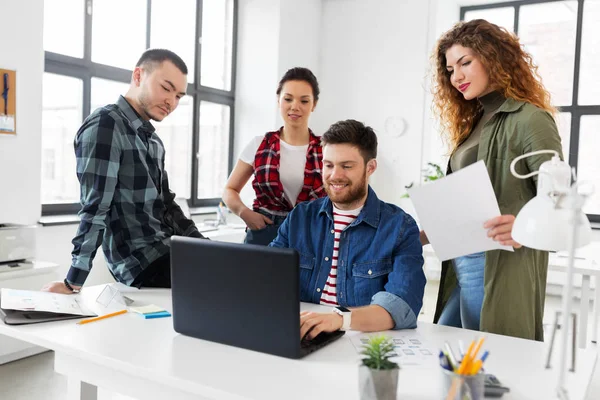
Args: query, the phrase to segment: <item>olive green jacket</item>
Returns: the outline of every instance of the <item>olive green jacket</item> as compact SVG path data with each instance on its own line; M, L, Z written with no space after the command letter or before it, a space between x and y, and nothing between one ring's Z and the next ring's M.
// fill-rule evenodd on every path
M496 250L486 252L484 278L484 296L481 314L480 330L488 332L543 341L543 329L542 325L545 297L548 262L548 252L523 247L512 252ZM546 149L555 150L562 156L561 140L554 120L549 113L531 104L508 98L482 129L477 158L485 162L498 202L501 214L511 214L516 216L522 207L536 195L537 178L519 179L512 175L509 167L513 159L531 151ZM434 322L438 321L440 314L457 282L455 273L449 261L442 263L442 273ZM524 174L538 170L541 164L552 157L549 153L520 160L516 167L517 172Z

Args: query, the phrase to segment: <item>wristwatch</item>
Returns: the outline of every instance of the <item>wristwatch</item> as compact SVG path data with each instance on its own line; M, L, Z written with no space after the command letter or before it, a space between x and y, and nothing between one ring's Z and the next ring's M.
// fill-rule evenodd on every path
M342 306L338 306L334 308L333 308L332 312L336 313L341 316L342 316L343 320L343 324L340 330L345 331L350 330L351 328L351 310L348 309Z
M73 293L76 294L80 292L80 290L78 289L74 289L69 283L65 277L64 281L64 285Z

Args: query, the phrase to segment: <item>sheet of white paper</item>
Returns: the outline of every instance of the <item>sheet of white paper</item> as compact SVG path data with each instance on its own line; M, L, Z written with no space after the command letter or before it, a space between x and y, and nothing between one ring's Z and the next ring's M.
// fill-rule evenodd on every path
M425 343L418 333L414 332L407 333L396 331L389 332L391 333L386 332L386 336L389 336L393 340L395 354L390 360L401 365L399 366L416 365L435 365L438 361L439 350L436 351L435 348ZM361 354L369 339L374 334L366 334L362 333L350 337L352 343L359 354Z
M14 116L8 115L0 115L0 130L3 131L10 132L14 132L15 122Z
M15 310L42 311L57 313L63 313L77 315L96 315L78 302L77 296L73 295L60 294L36 291L16 290L3 288L1 291L0 307L4 309Z
M407 189L419 218L422 228L425 232L438 258L443 261L466 255L489 250L499 249L513 251L512 247L502 245L487 236L487 230L483 226L486 221L501 214L487 170L483 161L478 162L438 180L421 186Z

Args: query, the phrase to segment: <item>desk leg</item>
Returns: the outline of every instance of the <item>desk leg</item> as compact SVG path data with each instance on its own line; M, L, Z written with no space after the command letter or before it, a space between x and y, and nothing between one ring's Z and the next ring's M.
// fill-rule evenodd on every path
M593 343L597 343L598 327L600 312L600 276L596 274L595 279L595 287L594 292L595 294L595 298L593 306L594 313L593 320L593 324L592 337L591 339Z
M580 314L579 342L579 348L587 348L587 330L589 310L590 288L590 275L583 274L582 277L581 295Z
M67 400L98 400L97 391L97 387L72 377L68 377L67 384Z

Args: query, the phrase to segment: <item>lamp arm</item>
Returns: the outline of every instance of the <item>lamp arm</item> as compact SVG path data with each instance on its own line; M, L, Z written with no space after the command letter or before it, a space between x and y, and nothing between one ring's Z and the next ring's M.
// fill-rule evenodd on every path
M559 157L558 151L553 150L540 150L536 151L530 152L517 157L511 162L510 166L510 170L512 175L520 179L525 179L539 174L539 171L535 171L530 173L526 175L522 175L516 172L515 167L516 163L521 160L528 157L541 154L553 154L557 157Z

